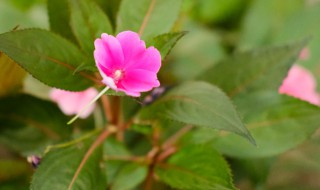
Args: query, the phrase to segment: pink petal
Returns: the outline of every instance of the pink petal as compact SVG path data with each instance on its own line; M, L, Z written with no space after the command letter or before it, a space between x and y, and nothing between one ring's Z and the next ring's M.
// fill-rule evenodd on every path
M304 68L298 65L294 65L289 71L287 76L284 80L282 85L281 85L279 89L279 93L284 94L298 98L309 102L313 104L320 105L320 97L318 93L316 91L316 81L311 72L310 72Z
M124 58L124 62L126 65L131 64L133 63L133 59L135 59L143 54L146 48L145 43L145 42L141 40L139 35L137 33L130 31L126 31L119 33L116 37L119 41L122 47Z
M99 67L99 64L110 70L116 69L118 68L122 68L124 60L123 52L122 49L121 45L118 40L114 37L110 35L106 35L105 33L101 35L101 39L99 39L95 40L95 46L94 57L96 61L97 66Z
M121 82L121 83L126 90L130 92L139 92L148 91L155 87L161 86L158 80L155 72L153 72L145 70L137 69L138 70L133 70L127 71L125 77Z
M152 47L149 47L149 48L145 50L143 54L140 57L136 57L131 61L135 64L131 64L127 66L127 69L142 69L154 72L158 72L161 66L161 56L159 52L156 48Z

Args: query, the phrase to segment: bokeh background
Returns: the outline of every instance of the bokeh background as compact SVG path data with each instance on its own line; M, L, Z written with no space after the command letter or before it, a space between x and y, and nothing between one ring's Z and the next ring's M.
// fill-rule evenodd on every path
M298 61L297 63L310 70L320 84L320 0L184 0L181 13L178 21L175 25L175 30L189 31L187 35L180 41L172 51L170 56L165 60L163 69L166 76L161 76L168 84L191 79L225 57L236 52L295 41L308 36L312 39L307 46L309 53L308 59ZM251 160L229 159L234 175L234 181L237 187L244 190L258 189L287 190L312 190L320 189L320 132L318 131L311 139L294 149L275 157ZM0 34L18 28L42 28L47 29L49 27L45 0L0 0ZM33 170L31 166L23 155L16 154L7 147L1 144L3 140L0 127L0 190L18 190L29 189L30 180ZM0 96L21 89L25 92L32 94L41 98L48 99L48 87L34 79L14 64L8 65L0 64ZM20 73L20 78L10 78L10 72ZM17 81L15 86L7 86L8 81ZM320 85L318 85L318 91L320 91ZM175 64L165 64L169 62Z

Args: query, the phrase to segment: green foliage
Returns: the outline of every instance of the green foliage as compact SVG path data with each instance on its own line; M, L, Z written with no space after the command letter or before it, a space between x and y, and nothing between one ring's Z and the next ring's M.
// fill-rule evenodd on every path
M28 29L5 33L0 35L0 50L34 76L34 77L50 86L73 91L79 91L88 88L92 83L87 79L82 76L84 75L89 75L84 73L74 73L75 68L83 62L83 56L80 50L72 44L59 36L48 31L36 29ZM37 39L36 43L33 39Z
M0 131L1 129L0 138L0 142L11 148L24 154L39 153L49 144L64 140L69 137L71 133L71 129L66 126L67 119L53 103L35 98L28 95L16 95L18 96L8 97L0 99Z
M106 189L106 181L100 164L102 157L102 152L100 148L96 149L91 155L80 172L73 185L71 188L69 186L74 175L90 145L92 142L91 140L87 140L65 148L54 149L45 155L39 167L33 177L31 185L32 190L64 189L77 190L89 189L104 190Z
M157 117L161 117L201 127L211 127L217 129L230 131L245 137L253 143L254 141L240 119L230 100L219 88L204 82L188 82L174 88L167 93L160 99L150 106L142 109L139 114L139 118L143 120L146 119L156 119Z
M217 139L217 140L214 144L220 151L231 156L245 158L252 158L272 156L282 153L300 144L309 138L320 125L320 108L300 100L273 93L262 92L258 94L246 95L247 97L236 101L242 113L244 113L244 121L250 132L256 141L258 148L253 148L250 144L233 134L226 134Z
M242 93L250 92L256 90L270 89L271 90L277 91L282 81L285 77L288 69L298 57L300 51L306 43L306 40L300 42L291 44L286 46L273 47L246 52L237 54L229 58L223 60L209 69L199 76L199 79L207 81L216 85L223 89L229 96L233 97Z
M160 35L155 37L151 40L149 42L148 46L153 46L158 49L161 54L162 60L164 60L171 50L180 39L181 38L187 33L185 32L177 32L175 33L169 33Z
M160 180L164 181L166 183L175 188L187 190L200 190L205 189L220 190L235 189L232 184L230 172L227 164L221 155L209 145L190 145L182 148L175 154L169 158L168 162L163 164L159 164L156 168L156 174L159 175Z
M100 37L102 33L112 34L112 28L110 22L108 18L105 14L93 1L87 0L70 0L71 15L71 19L70 21L71 27L76 37L78 42L84 51L90 56L90 60L93 60L94 40L99 37Z
M117 21L117 33L126 30L130 30L141 33L142 39L148 39L157 36L157 35L169 32L177 18L178 14L181 4L182 0L174 0L176 1L168 0L134 0L136 1L128 0L122 0L119 10Z
M47 0L47 6L48 14L49 18L50 30L74 42L76 42L76 40L71 28L70 21L70 8L68 0Z

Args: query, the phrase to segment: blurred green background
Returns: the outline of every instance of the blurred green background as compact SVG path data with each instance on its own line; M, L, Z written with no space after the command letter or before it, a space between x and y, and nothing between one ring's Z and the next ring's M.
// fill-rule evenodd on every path
M182 39L172 51L170 56L165 60L163 69L168 77L163 77L168 84L186 80L190 80L226 56L237 52L267 46L281 44L302 39L306 36L310 36L311 40L307 47L310 52L310 58L306 60L301 60L297 63L309 69L315 76L320 84L320 0L185 0L182 9L179 19L174 30L181 30L188 31L187 35ZM302 189L312 190L320 189L320 132L317 132L309 141L290 151L276 157L253 160L244 160L228 158L234 173L234 183L242 190L260 189L289 190ZM32 27L49 29L45 0L0 0L0 34L17 28L27 28ZM33 170L24 155L20 155L1 144L4 139L0 139L0 190L16 190L29 189L29 183ZM0 91L0 95L9 88L5 83L6 80L17 80L17 88L23 87L24 91L42 98L47 98L48 88L23 72L19 67L12 65L8 68L0 64ZM10 79L9 69L21 72L21 79ZM165 64L169 61L173 64Z

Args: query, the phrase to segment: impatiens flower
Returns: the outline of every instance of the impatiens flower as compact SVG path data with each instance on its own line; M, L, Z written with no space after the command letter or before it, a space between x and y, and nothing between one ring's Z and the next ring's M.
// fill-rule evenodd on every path
M136 97L140 96L140 92L150 91L152 88L161 86L157 78L157 72L159 71L161 64L161 56L158 50L152 46L147 48L144 41L142 41L137 33L130 31L125 31L120 33L116 37L104 33L101 35L101 39L97 39L94 43L95 47L94 56L97 67L103 79L102 82L114 90L125 92L127 95Z
M316 91L316 81L311 72L304 68L298 65L294 65L289 71L288 76L284 79L283 83L279 89L279 93L284 94L298 98L309 102L316 105L320 105L320 96Z
M81 109L91 101L98 93L96 89L92 88L88 88L87 90L79 92L74 92L66 91L58 89L53 89L51 90L49 95L52 100L57 103L60 109L67 115L79 114L80 119L81 118L85 118L89 116L93 111L95 107L95 105L93 104L89 106L86 110L80 113Z

